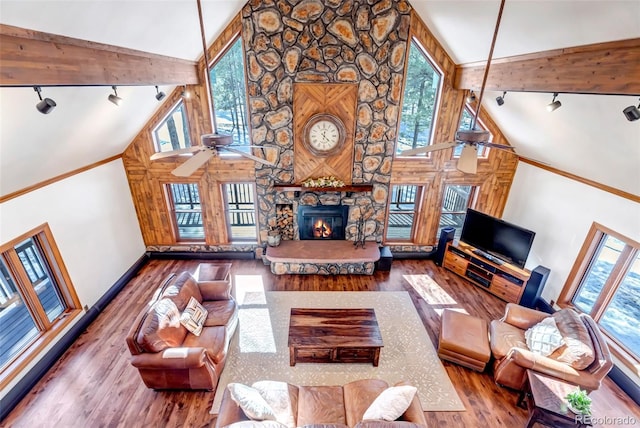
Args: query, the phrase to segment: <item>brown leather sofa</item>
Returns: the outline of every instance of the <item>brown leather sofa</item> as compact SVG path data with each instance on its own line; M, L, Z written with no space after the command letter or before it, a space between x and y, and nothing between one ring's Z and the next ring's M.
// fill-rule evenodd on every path
M287 383L290 407L290 415L286 418L291 421L292 426L302 427L347 428L396 428L427 427L426 420L417 394L405 412L397 421L361 421L364 413L379 394L389 386L384 380L376 379L364 379L348 383L343 386L298 386ZM215 427L220 428L239 422L250 420L230 396L229 389L225 389Z
M494 359L494 380L500 385L520 390L524 388L526 381L526 370L530 369L577 385L590 392L599 388L602 380L610 370L613 364L606 340L593 319L589 315L579 314L568 307L551 315L546 313L510 303L506 307L505 314L502 319L492 321L490 325L490 335L491 349ZM542 356L529 350L525 338L525 331L549 316L554 317L558 329L562 335L565 344L548 356Z
M225 363L229 343L238 323L238 313L237 306L231 295L231 283L223 281L198 281L188 272L169 275L156 292L153 298L132 325L126 339L131 355L131 364L137 368L146 386L155 389L197 389L214 390ZM193 295L207 310L208 314L199 337L191 333L180 323L180 316Z

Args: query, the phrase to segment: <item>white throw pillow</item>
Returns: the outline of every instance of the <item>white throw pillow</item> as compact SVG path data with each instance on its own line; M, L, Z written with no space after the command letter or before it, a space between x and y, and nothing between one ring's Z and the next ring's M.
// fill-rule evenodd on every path
M564 344L563 337L558 329L554 317L547 317L537 324L525 331L525 337L526 343L530 350L535 353L540 355L547 356L551 354L557 349Z
M390 387L381 392L365 412L363 416L363 420L380 420L393 421L399 418L409 407L417 391L416 387L408 385Z
M256 389L259 393L273 410L277 421L291 428L296 428L296 424L293 406L289 392L289 384L285 382L266 380L258 381L252 384L252 388Z
M199 336L201 332L208 313L207 311L196 298L192 296L180 317L180 323L192 333L197 336Z
M269 420L265 421L255 421L244 421L236 422L226 426L225 428L286 428L286 426L276 421Z
M229 383L227 387L230 393L232 399L243 411L250 419L259 421L266 420L277 420L273 410L256 389L246 385L238 383Z

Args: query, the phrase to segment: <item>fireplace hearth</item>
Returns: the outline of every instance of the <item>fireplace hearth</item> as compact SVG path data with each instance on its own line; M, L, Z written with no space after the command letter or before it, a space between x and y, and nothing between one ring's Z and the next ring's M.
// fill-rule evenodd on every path
M320 206L300 206L298 210L298 227L300 236L300 240L345 240L345 229L347 224L349 207L345 205L322 205Z

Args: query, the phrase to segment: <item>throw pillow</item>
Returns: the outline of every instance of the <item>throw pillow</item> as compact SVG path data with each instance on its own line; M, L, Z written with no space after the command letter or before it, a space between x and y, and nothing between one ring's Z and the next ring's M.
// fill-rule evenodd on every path
M261 421L264 420L276 420L276 417L272 408L267 403L257 390L249 386L238 383L229 383L227 387L230 393L232 400L242 409L246 416L253 420Z
M202 330L205 321L207 317L207 311L195 297L191 297L181 316L180 321L182 325L195 335L199 336Z
M399 418L409 407L417 391L416 387L408 385L390 387L381 392L365 412L363 416L363 420L380 420L393 421Z
M286 426L276 421L271 420L261 421L255 421L251 420L249 421L244 421L236 422L226 426L225 428L286 428Z
M530 350L535 353L540 355L547 356L551 354L557 349L564 344L563 338L556 325L555 319L552 317L547 317L526 331L525 336L526 343Z
M252 384L252 388L256 389L259 393L273 410L277 420L290 428L296 428L296 423L293 405L289 391L289 383L278 381L262 380L264 381L258 381Z

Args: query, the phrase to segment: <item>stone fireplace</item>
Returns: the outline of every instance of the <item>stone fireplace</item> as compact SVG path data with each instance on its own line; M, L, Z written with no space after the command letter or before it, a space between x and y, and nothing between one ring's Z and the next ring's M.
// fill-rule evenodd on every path
M321 206L300 206L298 212L298 228L300 236L300 240L345 240L345 231L348 219L348 206L340 205L323 205Z

